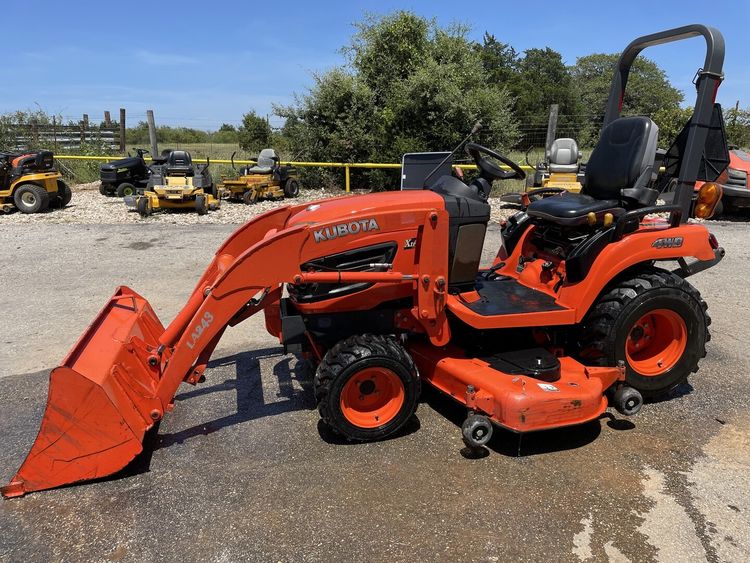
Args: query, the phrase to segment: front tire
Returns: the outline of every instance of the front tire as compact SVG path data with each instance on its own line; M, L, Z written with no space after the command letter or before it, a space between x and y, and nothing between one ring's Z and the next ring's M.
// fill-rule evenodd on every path
M698 361L706 355L705 343L711 338L708 328L711 321L706 312L707 306L696 289L685 280L670 272L654 268L635 273L631 277L620 280L603 293L592 307L580 327L579 346L581 359L589 365L614 366L623 361L626 367L626 382L648 399L667 393L685 381L690 374L698 370Z
M36 184L24 184L16 189L13 196L15 206L23 213L29 214L34 213L40 213L47 210L50 202L50 198L49 194L44 187Z
M416 411L420 392L420 383L414 363L405 349L394 338L375 335L358 335L342 340L326 353L317 370L314 381L315 395L321 417L333 430L353 441L370 441L382 439L394 434L406 424Z

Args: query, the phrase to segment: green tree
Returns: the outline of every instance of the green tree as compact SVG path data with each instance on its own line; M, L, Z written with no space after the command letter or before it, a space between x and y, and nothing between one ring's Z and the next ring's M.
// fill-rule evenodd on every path
M357 30L349 45L342 50L347 54L348 65L314 76L314 85L290 106L275 107L276 114L288 120L283 132L289 135L290 150L301 158L314 160L391 162L399 160L404 152L444 150L458 143L478 118L485 126L481 139L483 143L501 150L514 144L519 133L511 111L512 98L505 87L487 81L481 51L467 38L468 28L457 25L441 28L433 21L402 11L384 17L369 17L357 26ZM382 172L367 172L364 181L373 186L383 186L387 180Z
M683 108L678 105L670 105L658 109L653 113L652 118L659 128L659 145L665 148L670 146L692 115L693 111L693 107Z
M243 150L255 152L267 147L270 143L272 135L272 131L266 119L257 115L255 111L251 111L243 115L242 124L238 130L238 138L240 146Z
M727 143L746 148L750 147L750 110L733 107L724 111L725 126L727 134Z
M479 52L486 78L489 82L500 85L505 85L511 87L517 77L518 69L518 54L513 47L500 41L492 34L485 32L482 43L473 45L475 49Z
M683 100L683 94L671 85L663 69L650 59L640 56L635 59L631 68L623 102L622 115L641 115L652 116L662 108L677 108ZM612 78L619 56L618 54L594 54L578 58L572 70L573 82L576 94L583 107L596 116L597 122L600 125L604 115Z
M521 116L546 116L551 104L558 104L560 116L571 116L577 114L577 105L572 86L570 71L563 61L561 54L547 47L543 49L529 49L524 52L524 57L519 60L517 77L512 90L516 97L516 115Z
M211 141L217 143L239 143L239 135L237 129L234 125L223 123L218 130L211 135Z

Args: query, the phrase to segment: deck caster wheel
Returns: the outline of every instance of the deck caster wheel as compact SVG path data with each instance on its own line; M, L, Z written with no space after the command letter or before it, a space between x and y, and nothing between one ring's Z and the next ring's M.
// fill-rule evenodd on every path
M242 195L242 199L244 203L250 205L255 204L259 200L259 196L257 191L253 190L249 190Z
M198 215L206 215L209 209L208 208L207 199L205 195L197 195L195 201L195 208Z
M491 439L493 431L493 427L491 421L486 416L474 414L470 414L462 425L462 434L463 440L467 447L472 448L479 448L486 445Z
M136 200L136 208L141 217L146 218L151 214L152 210L149 204L148 198L143 197Z
M616 390L612 399L613 405L620 414L627 416L633 416L639 412L643 404L643 397L639 391L629 386L623 385Z

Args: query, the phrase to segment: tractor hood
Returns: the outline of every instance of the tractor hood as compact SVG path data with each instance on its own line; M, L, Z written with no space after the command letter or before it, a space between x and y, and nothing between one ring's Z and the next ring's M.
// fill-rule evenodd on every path
M288 227L303 224L309 224L326 223L339 220L344 221L350 217L398 211L425 211L429 209L445 209L445 203L443 197L429 190L409 190L405 191L380 192L363 195L345 196L313 202L291 216L286 223Z

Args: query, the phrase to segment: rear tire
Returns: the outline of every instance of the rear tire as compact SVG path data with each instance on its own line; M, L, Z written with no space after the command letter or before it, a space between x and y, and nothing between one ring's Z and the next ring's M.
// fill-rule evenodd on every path
M705 343L711 338L708 328L711 321L706 311L707 306L696 289L682 278L665 270L649 268L615 283L599 297L580 326L579 340L580 358L589 365L616 366L620 360L626 363L626 383L640 392L644 398L652 398L667 393L685 381L690 374L699 370L698 361L706 355Z
M137 195L136 187L132 184L126 182L121 184L117 187L115 192L117 197L122 198L128 196L133 196Z
M58 180L57 183L58 188L58 192L59 206L62 208L66 207L72 199L72 192L69 186L62 180Z
M289 198L293 198L298 196L300 191L299 184L296 180L290 178L285 182L284 189L284 193L285 197Z
M50 201L50 196L44 187L36 184L25 184L15 189L13 197L15 206L23 213L27 214L44 212L48 209Z
M327 352L317 369L314 381L315 396L321 417L333 430L354 441L371 441L386 438L401 429L415 413L420 393L420 383L415 365L406 350L394 338L375 335L358 335L342 340Z

